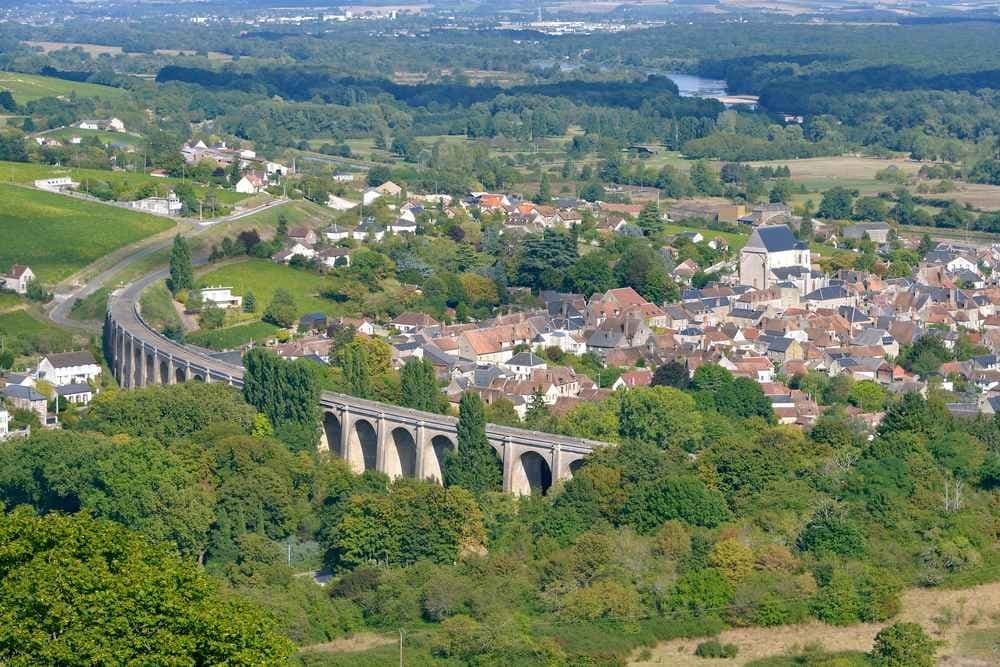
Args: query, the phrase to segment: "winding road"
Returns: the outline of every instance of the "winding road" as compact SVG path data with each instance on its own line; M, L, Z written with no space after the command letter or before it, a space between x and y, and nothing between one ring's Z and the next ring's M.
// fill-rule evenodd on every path
M74 303L91 295L104 286L110 279L136 262L170 246L173 242L173 237L148 242L112 266L100 272L91 278L83 285L69 292L56 295L48 314L51 320L60 326L94 332L100 331L101 323L73 320L69 316ZM194 237L220 224L237 221L265 210L286 204L289 199L276 199L255 207L217 219L195 223L192 229L183 234L186 238ZM149 279L145 286L166 276L166 270L160 270L139 280ZM207 257L198 257L193 259L196 266L207 262Z

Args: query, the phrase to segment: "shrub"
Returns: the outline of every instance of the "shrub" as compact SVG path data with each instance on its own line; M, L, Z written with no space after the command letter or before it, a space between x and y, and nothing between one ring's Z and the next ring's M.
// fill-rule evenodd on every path
M713 639L698 644L695 650L695 655L702 658L729 659L733 658L737 655L738 649L736 645L732 644L722 644L717 640Z

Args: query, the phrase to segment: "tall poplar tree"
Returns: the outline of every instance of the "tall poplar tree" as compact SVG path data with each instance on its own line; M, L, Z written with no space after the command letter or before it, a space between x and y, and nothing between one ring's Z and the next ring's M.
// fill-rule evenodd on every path
M459 420L457 428L458 444L457 451L450 451L445 459L443 475L446 486L461 486L479 497L490 491L498 491L502 489L503 476L502 463L487 439L485 429L486 423L484 406L480 397L476 393L467 392L462 397L459 409Z
M404 365L400 373L401 402L404 406L419 410L438 413L442 412L443 404L442 395L438 387L437 381L433 366L428 360L411 357Z
M185 239L179 233L174 239L170 257L168 287L173 294L185 289L191 289L194 284L192 260L190 249Z

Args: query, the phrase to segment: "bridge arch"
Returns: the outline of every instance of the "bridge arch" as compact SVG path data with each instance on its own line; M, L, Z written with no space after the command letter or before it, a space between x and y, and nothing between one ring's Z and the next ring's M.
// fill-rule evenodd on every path
M447 436L440 434L433 436L428 446L428 450L425 454L424 467L423 475L425 479L443 483L443 472L445 459L448 453L456 450L454 442Z
M416 476L418 454L416 441L414 435L409 429L402 427L392 428L390 441L386 443L386 450L384 454L384 472L392 478L403 476L412 478Z
M132 355L133 358L131 382L131 387L140 388L143 386L142 376L145 369L145 362L143 350L141 343L134 347ZM133 341L134 346L137 341Z
M187 369L183 367L177 367L175 371L175 383L183 383L187 381Z
M155 352L150 351L145 353L146 370L145 375L146 384L149 385L158 384L159 375L157 373L156 357Z
M510 488L512 493L516 495L545 495L552 485L553 479L552 472L548 461L538 453L534 451L524 451L514 463Z
M372 423L365 419L356 419L350 434L348 459L351 463L352 469L357 473L377 469L378 433Z
M322 432L328 451L340 458L346 458L345 453L342 449L342 443L343 429L339 418L334 412L325 411L323 415L323 428Z
M586 458L582 457L572 461L568 465L568 469L571 476L575 476L577 473L583 466Z
M168 360L160 360L159 367L159 380L161 385L167 385L171 383L170 366Z

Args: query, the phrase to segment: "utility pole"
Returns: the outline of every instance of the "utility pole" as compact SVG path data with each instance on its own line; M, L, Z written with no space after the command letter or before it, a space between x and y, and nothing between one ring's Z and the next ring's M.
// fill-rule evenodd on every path
M399 644L399 667L404 667L403 648L404 635L405 633L401 627L399 630L399 635L400 639Z

